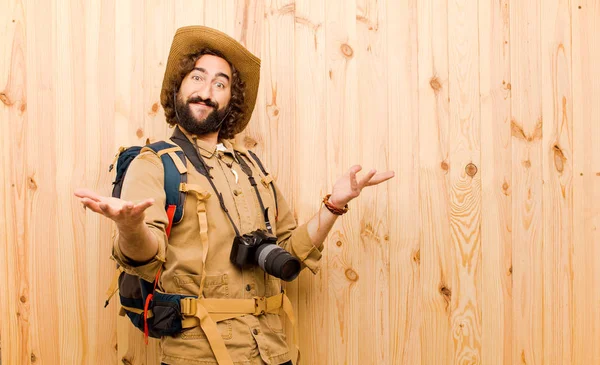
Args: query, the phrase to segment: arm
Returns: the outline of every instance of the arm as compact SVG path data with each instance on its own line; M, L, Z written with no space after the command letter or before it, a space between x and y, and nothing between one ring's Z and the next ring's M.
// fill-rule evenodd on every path
M376 175L376 170L372 170L360 180L357 180L356 174L363 168L357 165L353 167L335 183L329 202L334 206L341 209L353 199L359 196L364 187L376 185L388 180L394 177L394 172L390 171L382 173ZM316 247L321 246L339 216L331 212L323 205L319 210L309 221L307 225L308 234Z
M278 190L279 212L279 219L277 227L278 244L298 258L302 262L303 267L307 267L314 273L318 272L320 259L324 241L339 216L332 213L324 206L306 223L297 227L293 214L282 195ZM394 173L390 171L376 175L376 171L372 170L358 182L355 175L361 170L361 166L354 166L335 183L329 202L336 207L343 207L351 200L358 196L363 188L367 186L376 185L393 177Z
M156 271L164 260L167 239L165 231L168 221L164 208L165 195L164 190L164 172L160 158L151 153L143 153L130 164L122 189L121 199L101 196L87 189L79 189L75 193L85 207L114 221L118 230L113 249L113 255L119 264L128 269L135 270L139 276L151 281Z
M154 199L148 199L137 204L117 198L101 196L88 189L79 189L75 191L75 196L79 197L84 207L113 220L116 224L119 234L118 244L123 254L132 260L137 261L147 261L156 255L158 248L157 240L148 227L144 222L144 211L154 203Z

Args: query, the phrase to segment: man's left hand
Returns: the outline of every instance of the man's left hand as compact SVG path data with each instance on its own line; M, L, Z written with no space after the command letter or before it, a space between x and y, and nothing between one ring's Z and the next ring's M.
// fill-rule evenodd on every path
M379 173L374 169L370 170L365 176L360 179L357 179L357 173L363 169L360 165L355 165L350 168L347 173L340 177L334 185L332 193L328 201L336 207L342 208L351 200L359 196L364 187L377 185L388 180L395 176L394 172L390 171Z

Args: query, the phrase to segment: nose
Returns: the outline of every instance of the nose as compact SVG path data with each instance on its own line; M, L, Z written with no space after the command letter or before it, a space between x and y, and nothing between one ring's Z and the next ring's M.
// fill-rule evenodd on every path
M205 100L207 99L211 99L212 101L212 91L210 83L204 83L199 86L197 93L198 96Z

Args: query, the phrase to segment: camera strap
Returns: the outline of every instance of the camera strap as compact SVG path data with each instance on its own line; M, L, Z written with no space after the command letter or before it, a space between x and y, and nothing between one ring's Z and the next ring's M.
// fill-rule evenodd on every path
M180 146L186 156L198 172L202 175L206 177L215 193L218 198L221 208L226 214L234 229L236 236L241 236L240 232L233 220L228 210L225 205L222 195L218 190L213 182L213 178L210 173L210 168L205 162L195 147L183 133L179 128L176 128L171 138L171 140Z
M207 178L211 186L218 198L221 208L226 214L234 229L237 236L241 236L240 232L233 220L228 210L225 205L222 195L218 190L213 181L213 178L210 173L211 167L208 166L202 157L198 152L196 148L179 128L176 128L171 138L171 140L181 147L184 153L199 173ZM255 190L265 223L268 232L272 234L272 227L268 215L268 208L265 209L263 201L257 187L257 183L253 175L252 170L238 151L235 151L235 155L243 172L247 175L250 183Z
M254 179L252 170L238 151L235 151L235 155L239 161L242 171L247 175L250 183L255 190L258 200L260 206L263 213L266 226L268 232L272 234L272 226L269 220L268 213L268 209L269 208L265 209L260 193L259 193L256 180Z

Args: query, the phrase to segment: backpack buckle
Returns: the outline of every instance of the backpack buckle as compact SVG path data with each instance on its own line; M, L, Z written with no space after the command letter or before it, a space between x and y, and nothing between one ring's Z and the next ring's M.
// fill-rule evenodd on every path
M255 308L254 313L251 313L255 316L258 316L266 313L267 306L265 297L253 297L255 304Z
M181 314L184 316L195 316L195 315L197 311L197 305L196 298L192 297L185 297L187 298L183 298L180 300Z

